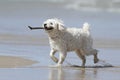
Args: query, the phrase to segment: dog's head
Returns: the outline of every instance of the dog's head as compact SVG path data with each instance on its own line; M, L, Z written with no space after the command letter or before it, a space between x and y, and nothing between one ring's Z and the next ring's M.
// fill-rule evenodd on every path
M64 25L62 21L58 19L50 19L46 20L43 24L43 28L44 26L45 31L50 32L61 30L65 29L64 28Z

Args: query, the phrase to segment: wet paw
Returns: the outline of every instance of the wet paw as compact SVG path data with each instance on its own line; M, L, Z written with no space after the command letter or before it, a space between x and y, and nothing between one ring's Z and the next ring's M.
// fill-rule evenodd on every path
M51 65L48 67L54 68L58 68L62 67L62 64L57 64L55 65Z
M94 63L98 63L99 59L94 59Z

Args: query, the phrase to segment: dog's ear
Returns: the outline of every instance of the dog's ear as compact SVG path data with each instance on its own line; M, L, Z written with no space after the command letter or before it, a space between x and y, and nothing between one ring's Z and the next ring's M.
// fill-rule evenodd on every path
M61 30L61 31L65 29L64 25L62 20L56 18L54 19L57 25L55 26L57 26L57 30Z
M65 29L63 24L59 23L57 25L57 29L62 31L63 30Z

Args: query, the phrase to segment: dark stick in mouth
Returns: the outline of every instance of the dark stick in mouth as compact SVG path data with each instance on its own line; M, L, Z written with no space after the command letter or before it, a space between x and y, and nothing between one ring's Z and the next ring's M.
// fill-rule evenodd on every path
M33 27L29 26L28 25L29 29L33 30L38 29L45 29L42 27Z

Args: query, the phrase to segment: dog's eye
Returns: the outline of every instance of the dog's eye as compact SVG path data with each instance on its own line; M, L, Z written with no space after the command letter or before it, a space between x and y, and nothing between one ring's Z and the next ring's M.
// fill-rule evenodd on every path
M44 24L44 28L46 25L48 24Z
M50 23L50 25L53 25L53 23Z

